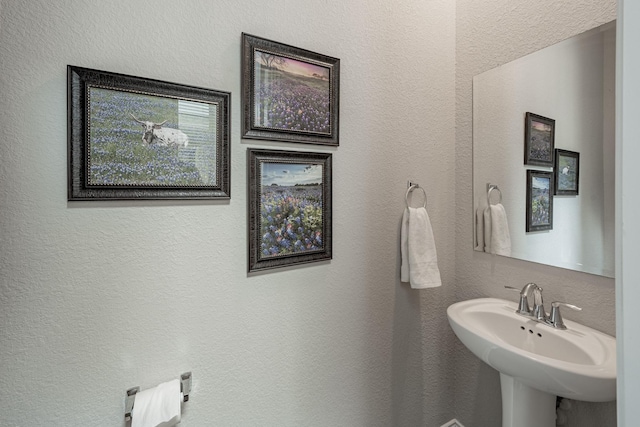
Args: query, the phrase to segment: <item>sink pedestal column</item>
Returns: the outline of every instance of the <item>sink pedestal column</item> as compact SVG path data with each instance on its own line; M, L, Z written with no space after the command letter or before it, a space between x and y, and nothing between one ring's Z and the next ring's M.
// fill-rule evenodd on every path
M530 387L507 375L500 373L502 400L502 427L554 427L556 424L556 396Z

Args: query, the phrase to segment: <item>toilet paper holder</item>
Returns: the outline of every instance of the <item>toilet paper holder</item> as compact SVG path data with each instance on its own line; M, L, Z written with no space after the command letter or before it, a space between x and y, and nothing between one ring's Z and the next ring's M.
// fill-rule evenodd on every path
M125 408L125 421L131 421L131 416L135 400L136 393L140 391L140 387L139 386L128 389L126 393ZM188 402L192 384L192 372L187 372L180 375L180 383L181 391L183 395L183 401Z

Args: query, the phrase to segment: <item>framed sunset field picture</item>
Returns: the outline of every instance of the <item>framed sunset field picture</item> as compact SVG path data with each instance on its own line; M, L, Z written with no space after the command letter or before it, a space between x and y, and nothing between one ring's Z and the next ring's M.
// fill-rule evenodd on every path
M525 146L524 164L542 166L553 167L554 163L555 129L555 120L529 112L525 115Z
M248 271L251 272L299 264L328 260L332 259L332 226L331 191L332 159L331 154L257 149L247 149L248 163Z
M243 138L307 143L338 146L339 112L339 59L243 33L242 38L242 80Z

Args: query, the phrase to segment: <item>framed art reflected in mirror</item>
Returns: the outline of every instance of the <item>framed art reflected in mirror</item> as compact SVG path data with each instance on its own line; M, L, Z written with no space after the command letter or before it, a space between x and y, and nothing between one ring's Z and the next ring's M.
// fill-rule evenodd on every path
M524 164L528 165L549 166L553 166L554 156L555 126L555 120L529 112L525 114L525 153Z
M555 149L554 176L554 194L561 195L577 196L579 193L579 179L580 153L573 151L559 149Z
M551 172L547 172L532 170L527 170L527 177L526 202L526 231L529 232L549 230L553 230L553 177Z

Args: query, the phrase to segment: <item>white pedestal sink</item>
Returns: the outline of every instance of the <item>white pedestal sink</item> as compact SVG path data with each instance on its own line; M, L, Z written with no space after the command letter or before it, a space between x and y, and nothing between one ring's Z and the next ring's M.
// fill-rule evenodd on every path
M500 372L503 414L503 427L555 427L555 410L556 396L587 401L600 402L616 400L616 343L615 338L577 323L565 319L566 330L558 330L515 313L517 303L495 298L482 298L456 303L450 306L447 311L450 324L458 338L479 358Z

